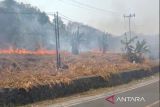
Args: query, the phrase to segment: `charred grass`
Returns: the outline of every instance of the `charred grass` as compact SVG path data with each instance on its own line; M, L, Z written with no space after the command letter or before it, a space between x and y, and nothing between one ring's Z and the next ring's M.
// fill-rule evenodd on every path
M109 53L104 54L96 53L83 53L82 55L76 56L68 54L62 55L62 60L64 64L68 65L69 69L61 69L57 72L56 67L55 56L47 55L0 55L0 87L3 88L22 88L27 90L28 89L41 85L54 85L63 83L66 84L70 84L73 80L78 78L92 76L96 76L94 75L100 76L106 79L110 77L110 75L124 71L143 68L148 69L156 63L150 62L152 61L147 60L143 63L139 64L134 64L129 62L124 58L123 58L121 54Z
M63 54L62 59L63 63L67 65L69 69L61 69L57 71L56 68L55 56L47 55L0 55L0 107L14 107L18 105L22 105L44 100L49 99L53 99L58 97L62 97L70 95L76 93L87 91L91 89L95 89L101 87L108 87L126 83L134 79L142 78L142 77L151 75L155 72L149 72L152 71L158 71L157 68L151 70L152 66L156 66L156 63L151 61L147 60L143 63L139 64L134 64L127 61L121 54L109 53L105 54L95 53L83 53L82 55L76 56L68 54Z

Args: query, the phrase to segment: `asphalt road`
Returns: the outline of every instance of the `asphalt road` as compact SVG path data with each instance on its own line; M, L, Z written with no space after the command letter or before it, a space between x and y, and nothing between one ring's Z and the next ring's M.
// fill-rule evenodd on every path
M137 87L132 89L127 89L124 91L116 94L112 93L111 95L107 95L106 97L100 98L95 100L95 99L78 103L72 104L73 105L69 107L159 107L159 81L156 81L149 84L146 84L142 86ZM133 98L137 97L142 98L142 96L145 100L144 102L144 100L140 102L135 102L131 101L127 102L121 102L116 100L119 96L121 98L124 97L135 97ZM108 97L112 95L115 95L115 104L113 104L105 100Z

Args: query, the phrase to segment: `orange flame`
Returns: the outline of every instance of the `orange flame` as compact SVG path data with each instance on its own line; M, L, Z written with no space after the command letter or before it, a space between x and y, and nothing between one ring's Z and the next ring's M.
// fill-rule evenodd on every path
M0 54L27 54L40 55L55 55L56 53L56 51L54 50L49 50L41 49L34 51L32 51L24 49L13 49L12 48L8 49L0 50Z

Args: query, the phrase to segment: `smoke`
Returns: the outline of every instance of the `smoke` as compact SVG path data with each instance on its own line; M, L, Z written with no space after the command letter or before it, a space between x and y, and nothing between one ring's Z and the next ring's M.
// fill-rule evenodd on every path
M44 14L38 9L29 5L21 4L14 1L3 1L5 2L0 2L0 12L2 12L0 15L0 34L1 46L0 48L8 48L12 46L12 47L19 48L23 48L31 50L34 50L40 48L50 49L52 46L52 50L54 48L53 44L50 43L51 39L53 42L54 38L54 34L53 27L50 21L47 18L49 17Z
M136 17L131 19L131 23L132 31L139 33L142 33L147 35L150 34L159 34L159 0L110 0L110 7L106 7L106 8L110 8L116 12L110 13L108 11L108 15L100 14L96 16L92 17L88 23L97 28L101 29L101 30L109 32L116 35L120 35L127 31L128 31L128 19L124 19L123 15L125 14L127 15L136 13ZM98 11L97 13L99 13Z
M22 48L31 50L35 50L39 48L51 49L55 49L55 40L54 21L52 22L48 20L44 23L47 17L41 14L43 13L37 8L33 7L29 5L20 4L16 4L15 6L14 4L14 11L18 13L28 12L35 13L39 13L37 14L2 14L0 18L0 48L9 48L7 47L16 45L16 48ZM81 23L70 23L66 24L60 19L59 18L60 30L60 38L61 50L71 51L72 47L71 45L74 34L77 30L78 26L79 27L79 31L82 35L82 39L83 39L80 44L80 50L81 52L95 50L99 50L99 39L106 31L109 36L108 41L105 41L109 44L108 45L107 51L118 52L122 52L122 47L123 47L120 41L123 39L123 35L119 35L123 32L123 33L128 30L127 28L128 26L124 27L124 24L125 24L129 23L126 21L124 22L123 16L119 16L122 18L116 17L114 17L110 16L112 17L107 17L107 19L104 18L106 17L98 17L101 19L95 22L94 18L89 21L91 21L93 25L98 25L102 28L106 28L103 30L99 30L90 26L84 25ZM136 33L132 35L140 36L139 37L139 39L146 39L151 51L150 55L154 57L158 57L159 53L157 50L159 50L158 43L159 45L159 36L151 34L153 35L148 36L143 34ZM131 10L133 11L134 9L135 8L128 10L129 7L134 7L134 6L137 2L134 3L133 0L131 3L126 0L121 1L116 1L116 2L113 0L112 4L115 10L123 11L125 10L124 14ZM151 19L155 17L155 13L153 12L153 16L147 15L143 13L144 18L142 18L147 20L147 22L148 26L143 27L145 28L144 32L147 28L152 27L153 27L153 28L147 31L151 32L153 31L149 31L153 29L156 30L157 27L153 20L154 28L153 26L149 25L152 24L148 19ZM0 11L3 11L8 8L6 7L0 2ZM140 17L141 16L137 16L135 20L134 18L133 20L145 22L145 21L138 17ZM137 13L138 14L144 11L144 7L143 6L141 11ZM116 33L108 34L108 33L110 32L114 32ZM151 6L149 9L151 8L154 3L152 4L151 2ZM118 35L112 35L115 34L118 33ZM148 3L150 2L147 0L147 4ZM15 17L13 20L13 15ZM12 20L7 20L11 18ZM138 9L141 7L137 7ZM142 29L138 30L141 31ZM145 17L150 17L148 18Z

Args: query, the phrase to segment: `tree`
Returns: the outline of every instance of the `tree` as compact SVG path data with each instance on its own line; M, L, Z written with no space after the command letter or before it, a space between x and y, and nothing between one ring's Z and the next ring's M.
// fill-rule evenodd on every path
M4 0L3 3L4 3L6 7L10 8L14 5L16 4L15 0Z
M145 40L141 40L143 41L137 41L135 50L134 51L137 57L137 62L142 62L144 60L144 56L143 55L148 52L149 52L149 48Z
M126 34L125 32L125 36L124 40L121 40L121 42L124 46L125 55L126 55L128 60L131 62L135 61L135 57L136 59L134 52L134 48L132 44L135 40L136 39L138 38L136 36L132 38L128 39L127 35Z
M121 40L121 42L124 46L124 50L126 54L130 54L134 51L134 47L133 47L132 43L134 43L134 42L137 38L137 36L135 36L129 39L128 38L125 32L125 36L124 40Z
M45 24L49 22L49 17L45 14L47 13L41 12L43 13L39 13L38 22L39 20L40 24L44 25Z
M128 39L127 35L125 35L125 39L123 40L121 40L121 42L124 46L125 54L130 62L139 62L137 63L143 62L144 59L143 54L149 51L147 44L146 46L146 41L144 40L140 42L141 41L137 41L135 46L131 43L135 43L134 42L137 38L137 36L136 36L132 38Z
M16 0L3 0L5 1L0 1L1 6L0 7L0 48L8 48L11 46L17 48L25 48L29 49L34 50L36 45L35 44L40 41L40 37L46 49L47 48L53 46L51 43L52 42L48 42L51 37L53 33L53 29L50 21L48 15L47 17L46 13L42 12L37 8L30 5L25 4L17 2Z
M71 41L72 51L73 54L78 55L79 53L80 43L85 40L82 38L82 35L84 34L80 33L79 32L79 26L77 32L73 33L73 36Z
M109 35L105 33L101 36L100 35L99 42L99 46L101 52L102 50L102 53L106 53L108 46L108 41Z
M8 42L8 45L12 45L13 47L17 47L18 45L18 43L16 41L20 40L20 28L21 24L20 23L20 19L18 15L16 14L1 14L0 21L0 25L1 25L0 29L0 33L2 33L4 37L7 41L5 42ZM0 7L0 12L4 13L8 12L12 12L16 11L15 6L17 6L16 1L14 0L6 0L1 3L5 6L4 7Z

